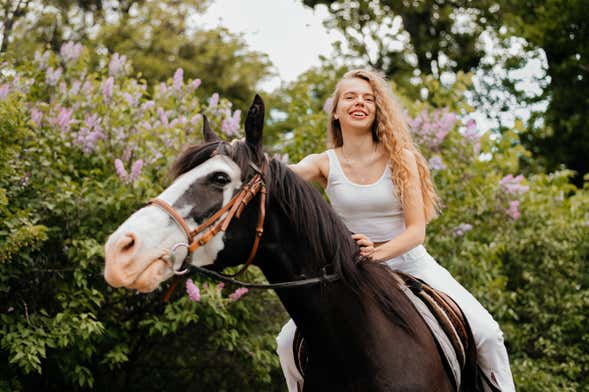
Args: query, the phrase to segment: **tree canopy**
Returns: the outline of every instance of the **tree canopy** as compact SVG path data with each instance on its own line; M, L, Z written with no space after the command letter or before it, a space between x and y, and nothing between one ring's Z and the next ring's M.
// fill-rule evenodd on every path
M494 89L503 91L503 95L495 100L495 111L513 112L513 105L524 106L546 99L549 103L545 113L535 113L522 140L537 159L535 163L548 170L553 170L563 165L577 172L575 182L580 186L583 176L589 169L585 156L589 153L589 143L585 136L585 127L589 118L589 71L587 45L589 38L588 14L589 4L586 0L568 1L563 0L509 1L483 0L425 0L421 1L365 0L304 0L304 4L312 7L322 4L327 5L332 17L326 24L341 31L347 40L341 47L342 55L355 59L361 58L365 65L381 71L409 91L417 92L422 87L409 79L422 75L431 75L440 79L444 72L475 72L478 68L492 74L496 62L503 63L504 75L493 75ZM545 83L541 83L542 94L530 96L521 91L513 71L523 68L539 48L546 60ZM494 57L493 66L482 63L485 43L494 38L500 46L510 46L514 37L521 38L525 41L519 53L504 52L503 58ZM475 102L489 101L488 88L475 92ZM506 94L515 96L512 100L505 99Z

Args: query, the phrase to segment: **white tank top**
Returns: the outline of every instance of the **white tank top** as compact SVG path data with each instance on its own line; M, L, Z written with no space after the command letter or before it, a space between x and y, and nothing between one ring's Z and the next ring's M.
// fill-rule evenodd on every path
M330 149L327 153L329 158L329 172L327 182L326 192L336 213L341 217L348 228L351 232L364 234L374 242L382 242L390 240L402 232L405 228L404 217L401 204L395 191L388 164L379 180L371 184L365 185L353 183L345 175L334 150Z

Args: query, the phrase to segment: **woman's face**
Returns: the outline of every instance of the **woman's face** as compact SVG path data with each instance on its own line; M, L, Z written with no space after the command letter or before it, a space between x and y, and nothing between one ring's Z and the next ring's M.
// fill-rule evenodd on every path
M343 79L340 85L340 89L341 93L339 97L334 115L335 119L339 120L342 131L349 128L364 129L370 131L375 120L376 106L374 92L368 81L357 78Z

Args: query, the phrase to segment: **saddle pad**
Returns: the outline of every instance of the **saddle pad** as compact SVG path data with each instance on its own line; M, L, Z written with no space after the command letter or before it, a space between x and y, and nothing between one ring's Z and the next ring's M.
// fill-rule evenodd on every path
M413 304L429 328L443 353L447 361L455 381L456 389L460 391L461 375L461 371L462 367L459 362L457 355L452 343L436 317L430 310L428 306L419 298L406 286L402 285L401 289Z

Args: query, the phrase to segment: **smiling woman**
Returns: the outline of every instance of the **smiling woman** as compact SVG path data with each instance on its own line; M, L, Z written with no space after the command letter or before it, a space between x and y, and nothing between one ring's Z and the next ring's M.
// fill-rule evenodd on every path
M450 275L447 270L438 264L423 246L426 225L437 213L438 198L431 179L427 163L412 141L403 112L386 81L376 73L366 70L353 70L346 73L336 86L329 110L328 126L333 148L319 154L310 155L290 168L306 180L319 183L324 187L334 209L343 220L360 249L360 253L376 264L382 263L392 269L415 276L450 297L460 306L472 328L477 347L479 364L489 383L503 391L515 390L502 332L493 318L473 296ZM300 370L295 366L292 347L296 326L292 320L286 324L278 337L278 352L290 392L294 392L307 381Z

